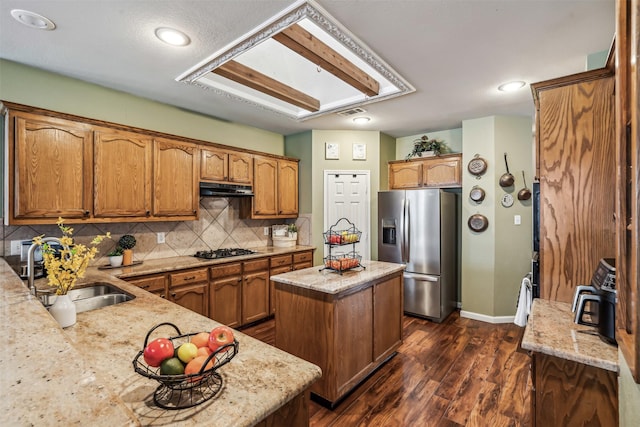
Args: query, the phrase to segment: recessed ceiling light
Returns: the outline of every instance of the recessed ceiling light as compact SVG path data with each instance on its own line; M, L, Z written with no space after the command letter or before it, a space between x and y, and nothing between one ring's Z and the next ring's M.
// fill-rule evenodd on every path
M365 124L369 122L370 120L370 118L368 117L358 117L353 119L353 122L357 124Z
M525 86L525 82L523 81L510 81L512 82L505 83L499 86L498 89L499 90L504 92L508 92L515 91Z
M190 42L190 38L184 33L180 31L171 28L165 27L160 27L155 30L155 34L160 40L168 44L175 46L187 46Z
M56 28L56 25L49 19L43 16L36 13L25 10L19 9L13 9L10 13L13 18L22 24L32 28L46 30L52 30Z

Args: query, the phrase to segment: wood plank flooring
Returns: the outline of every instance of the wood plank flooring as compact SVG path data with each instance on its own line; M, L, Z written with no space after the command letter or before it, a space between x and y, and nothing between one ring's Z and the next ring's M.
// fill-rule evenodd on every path
M394 357L365 381L332 411L312 401L310 407L310 427L341 426L527 426L531 426L530 401L529 357L518 347L524 329L511 324L494 325L462 318L455 312L441 324L409 316L404 317L404 342ZM269 344L274 345L274 319L246 328L243 332Z

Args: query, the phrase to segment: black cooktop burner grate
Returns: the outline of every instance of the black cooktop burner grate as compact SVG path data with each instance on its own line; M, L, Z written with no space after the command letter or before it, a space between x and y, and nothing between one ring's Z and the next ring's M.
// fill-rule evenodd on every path
M225 258L229 257L245 255L254 254L258 252L249 249L237 248L222 248L220 249L204 251L198 251L193 255L198 258L213 259Z

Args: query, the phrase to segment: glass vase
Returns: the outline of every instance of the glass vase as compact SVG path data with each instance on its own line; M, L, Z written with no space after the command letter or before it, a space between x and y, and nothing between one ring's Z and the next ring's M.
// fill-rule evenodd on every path
M69 295L58 295L55 300L49 311L53 318L64 328L76 324L76 307Z

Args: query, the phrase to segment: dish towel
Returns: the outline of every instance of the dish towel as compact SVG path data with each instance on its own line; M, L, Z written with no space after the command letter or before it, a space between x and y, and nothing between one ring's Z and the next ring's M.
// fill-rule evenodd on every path
M528 316L530 312L532 302L532 298L531 283L529 277L524 277L522 281L521 287L519 293L516 315L515 314L514 323L517 325L522 327L526 326Z

